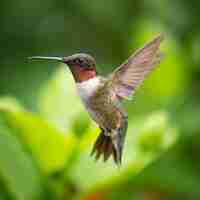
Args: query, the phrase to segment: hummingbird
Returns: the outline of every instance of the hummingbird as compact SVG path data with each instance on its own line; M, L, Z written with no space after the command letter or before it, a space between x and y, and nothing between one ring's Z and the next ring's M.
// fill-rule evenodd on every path
M160 62L163 57L160 51L160 45L163 39L163 35L160 34L148 43L142 48L137 50L130 57L111 73L105 77L98 74L96 70L96 61L92 56L84 53L79 53L64 57L55 57L33 56L28 58L32 60L51 60L60 62L66 64L70 70L76 83L76 87L79 95L86 109L91 117L98 125L101 131L92 149L91 155L95 155L97 161L102 155L105 162L112 156L114 161L118 165L120 165L122 161L122 155L124 143L128 125L128 116L123 106L122 102L127 99L130 100L132 96L147 76Z

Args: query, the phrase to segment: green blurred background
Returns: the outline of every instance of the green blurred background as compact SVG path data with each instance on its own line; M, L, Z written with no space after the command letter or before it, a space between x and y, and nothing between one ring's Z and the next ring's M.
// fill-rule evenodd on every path
M157 200L196 200L200 199L200 102L200 3L196 0L153 1L145 0L108 1L70 0L29 1L25 0L12 1L8 0L1 0L0 5L0 44L0 171L0 199L32 200L57 199L110 200L114 199ZM129 126L122 166L118 169L111 160L105 164L101 161L95 162L90 153L93 144L99 132L98 128L89 118L77 96L73 80L66 66L51 62L28 62L27 57L32 55L55 56L65 56L80 52L89 53L95 57L98 64L97 69L102 75L110 72L124 60L136 49L143 45L161 32L166 36L161 48L166 56L159 66L144 83L131 102L125 102L125 106L129 114Z

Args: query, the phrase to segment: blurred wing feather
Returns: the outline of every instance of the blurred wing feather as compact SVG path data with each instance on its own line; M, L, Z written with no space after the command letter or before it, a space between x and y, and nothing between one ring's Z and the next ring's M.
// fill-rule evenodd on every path
M129 99L134 92L135 92L135 89L139 87L147 75L153 70L155 66L159 63L163 56L159 51L160 44L163 39L163 35L160 35L147 44L141 49L140 49L135 53L124 63L112 73L110 81L111 82L111 86L115 93L119 98L122 98Z

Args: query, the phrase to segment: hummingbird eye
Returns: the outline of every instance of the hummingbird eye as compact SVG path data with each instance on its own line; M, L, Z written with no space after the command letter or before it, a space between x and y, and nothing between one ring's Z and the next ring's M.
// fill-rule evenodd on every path
M85 67L87 64L84 59L80 58L77 58L75 62L77 62L75 63L81 66L81 67Z
M84 60L80 58L79 57L78 61L80 64L84 62Z

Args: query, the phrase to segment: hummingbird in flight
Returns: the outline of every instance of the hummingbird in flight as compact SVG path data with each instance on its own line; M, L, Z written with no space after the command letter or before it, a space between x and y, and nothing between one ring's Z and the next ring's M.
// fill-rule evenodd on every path
M80 53L65 57L50 57L38 56L28 57L32 60L52 60L64 63L68 66L76 83L78 93L84 105L91 117L98 125L101 131L93 147L91 154L95 154L96 160L97 160L103 155L104 162L105 160L106 162L111 155L117 165L121 165L123 148L128 125L128 117L126 112L123 108L122 103L125 99L130 99L131 97L144 80L147 75L154 69L157 64L159 64L163 56L159 49L163 39L163 35L159 35L134 53L112 73L105 77L98 75L96 68L96 62L94 58L88 54Z

